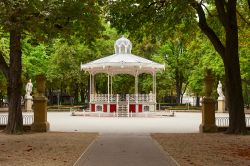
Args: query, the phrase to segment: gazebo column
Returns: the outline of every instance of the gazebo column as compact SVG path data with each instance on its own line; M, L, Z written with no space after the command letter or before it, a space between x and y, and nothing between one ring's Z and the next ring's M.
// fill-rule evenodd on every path
M138 107L138 74L136 74L135 77L135 100L136 104L135 107L135 111L137 114L139 110Z
M107 102L108 100L107 107L107 112L110 113L110 76L108 73L108 91L107 98L108 96Z
M153 98L154 106L153 111L157 110L156 109L156 74L157 73L153 72L153 88L152 86L153 90L152 93L153 91Z
M90 101L91 103L91 99L92 85L92 77L91 79L92 75L90 72L90 74L89 77L90 75L89 80L89 91Z
M91 111L93 111L91 105L92 104L96 104L92 102L95 102L95 78L94 80L95 76L95 75L91 73L90 74L90 90L89 88L90 98L89 107Z
M113 90L112 87L113 89L112 83L113 85L113 76L112 75L110 76L111 82L110 88L111 92L111 102L113 102L112 99L113 94Z
M92 86L91 91L92 89L91 95L92 93L95 97L95 75L93 73L91 79L92 79L91 84L91 88Z
M91 111L92 106L91 108L92 97L91 92L92 94L92 75L93 74L89 73L90 76L89 81L89 108L91 112L92 110Z

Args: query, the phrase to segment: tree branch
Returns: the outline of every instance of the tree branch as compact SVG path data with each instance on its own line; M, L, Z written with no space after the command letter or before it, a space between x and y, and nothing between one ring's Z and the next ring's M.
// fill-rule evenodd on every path
M206 6L202 3L201 4L206 10L211 17L216 16L212 14Z
M147 6L144 7L147 8L147 9L154 5L158 3L157 1L151 3Z
M237 9L236 12L244 22L248 25L250 25L250 23L244 18L242 14L240 14L240 13Z
M6 78L8 79L9 75L8 72L9 74L8 70L9 72L9 68L4 58L4 54L1 50L0 53L0 71L1 69L3 73Z
M147 9L156 4L160 3L162 7L166 1L167 0L161 0L159 1L155 1L151 3L147 6L144 7L147 8Z
M220 21L225 28L226 25L226 15L225 6L224 6L226 2L224 1L226 0L215 0L215 3L218 14L218 16L220 20Z
M198 2L195 2L191 3L191 5L196 11L198 15L199 19L199 26L201 30L202 30L212 43L217 52L218 52L223 59L225 58L225 48L220 40L213 30L209 27L207 23L205 14L201 5L202 4L196 3Z

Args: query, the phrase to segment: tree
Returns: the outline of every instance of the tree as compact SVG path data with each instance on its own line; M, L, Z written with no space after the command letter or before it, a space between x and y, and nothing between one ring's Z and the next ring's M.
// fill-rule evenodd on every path
M5 1L0 1L0 25L3 31L8 32L10 37L9 56L9 63L7 63L3 51L0 52L0 68L7 80L8 84L8 96L9 108L8 123L5 131L10 134L22 132L23 130L21 106L21 95L22 83L21 79L22 63L22 37L26 35L30 35L40 41L48 41L59 34L63 37L71 38L69 37L74 34L82 37L86 42L90 42L94 40L96 36L99 36L100 32L103 28L100 21L100 7L96 1L90 0L86 1L76 0L75 1L67 0L62 1L58 0L52 0L54 1L46 0L7 0Z
M53 90L61 90L61 92L74 96L74 104L78 104L78 101L80 101L79 96L81 96L81 102L85 102L85 100L88 96L89 84L89 74L79 70L81 62L83 64L104 56L109 55L113 53L113 47L114 41L117 37L116 31L110 28L107 24L103 23L103 26L105 26L105 30L100 37L99 37L89 46L82 42L78 37L74 36L69 40L65 41L64 39L60 38L51 43L49 47L50 49L48 53L49 55L49 63L48 72L45 73L48 79L48 90L51 95ZM97 81L96 82L97 89L105 90L107 83L103 84L107 79L106 76L102 78L103 77L96 76Z
M191 64L193 63L188 62L191 60L188 55L186 50L184 41L181 39L177 39L174 41L170 41L165 44L162 48L161 52L161 56L165 57L166 65L167 65L167 69L171 76L174 81L176 92L176 100L177 104L181 104L182 102L182 97L185 92L188 85L188 77L190 73L191 69Z
M78 104L79 98L79 92L84 91L85 93L87 87L88 81L88 76L81 71L80 70L80 66L81 62L85 63L94 56L94 51L90 49L76 38L71 42L67 42L60 40L58 40L53 43L53 51L50 56L49 63L48 71L46 74L49 83L48 90L51 95L53 90L60 90L61 93L66 93L74 97L74 104Z
M217 84L216 84L219 80L223 81L225 76L223 63L222 60L211 44L209 42L205 35L200 33L201 32L197 32L195 37L189 45L187 49L188 54L191 56L189 61L192 61L192 65L194 66L191 73L188 78L189 82L188 91L196 95L197 101L196 99L196 104L198 107L199 103L199 96L204 95L202 91L204 83L203 82L204 78L204 74L207 69L211 70L217 79L215 84L214 85L214 92L212 96L216 99L217 99L218 95L216 91L215 91Z
M202 32L208 37L215 49L222 58L225 69L225 84L227 89L226 98L228 102L229 116L230 121L229 124L228 133L246 133L245 117L243 104L242 87L240 72L238 44L237 9L236 10L237 0L216 0L212 1L178 0L162 0L158 1L146 0L134 0L130 1L122 0L117 1L112 1L109 9L109 13L107 16L113 26L117 27L119 30L126 29L133 33L137 33L140 31L146 32L146 35L159 36L166 36L166 29L172 29L183 20L187 21L190 20L198 15L197 23ZM206 13L210 14L208 7L209 4L215 6L216 15L212 18L219 21L224 32L221 38L208 23ZM238 1L240 5L246 6L245 2L241 1Z

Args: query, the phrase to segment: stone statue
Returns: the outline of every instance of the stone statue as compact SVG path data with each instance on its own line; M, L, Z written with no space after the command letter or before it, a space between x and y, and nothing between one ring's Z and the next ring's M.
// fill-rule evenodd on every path
M224 98L224 95L222 89L222 85L220 81L219 81L217 89L217 92L219 96L219 98Z
M32 96L30 95L32 91L33 85L31 81L31 78L28 83L26 85L26 96L28 97Z

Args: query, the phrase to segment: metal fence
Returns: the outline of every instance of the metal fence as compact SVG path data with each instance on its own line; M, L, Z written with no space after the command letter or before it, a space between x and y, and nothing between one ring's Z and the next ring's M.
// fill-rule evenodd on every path
M216 126L221 127L228 127L229 125L229 117L216 117ZM246 126L249 127L250 127L250 117L247 117L245 118L246 122Z
M23 125L31 125L33 122L33 118L34 120L33 115L23 115ZM0 115L0 125L7 125L8 121L8 115Z

